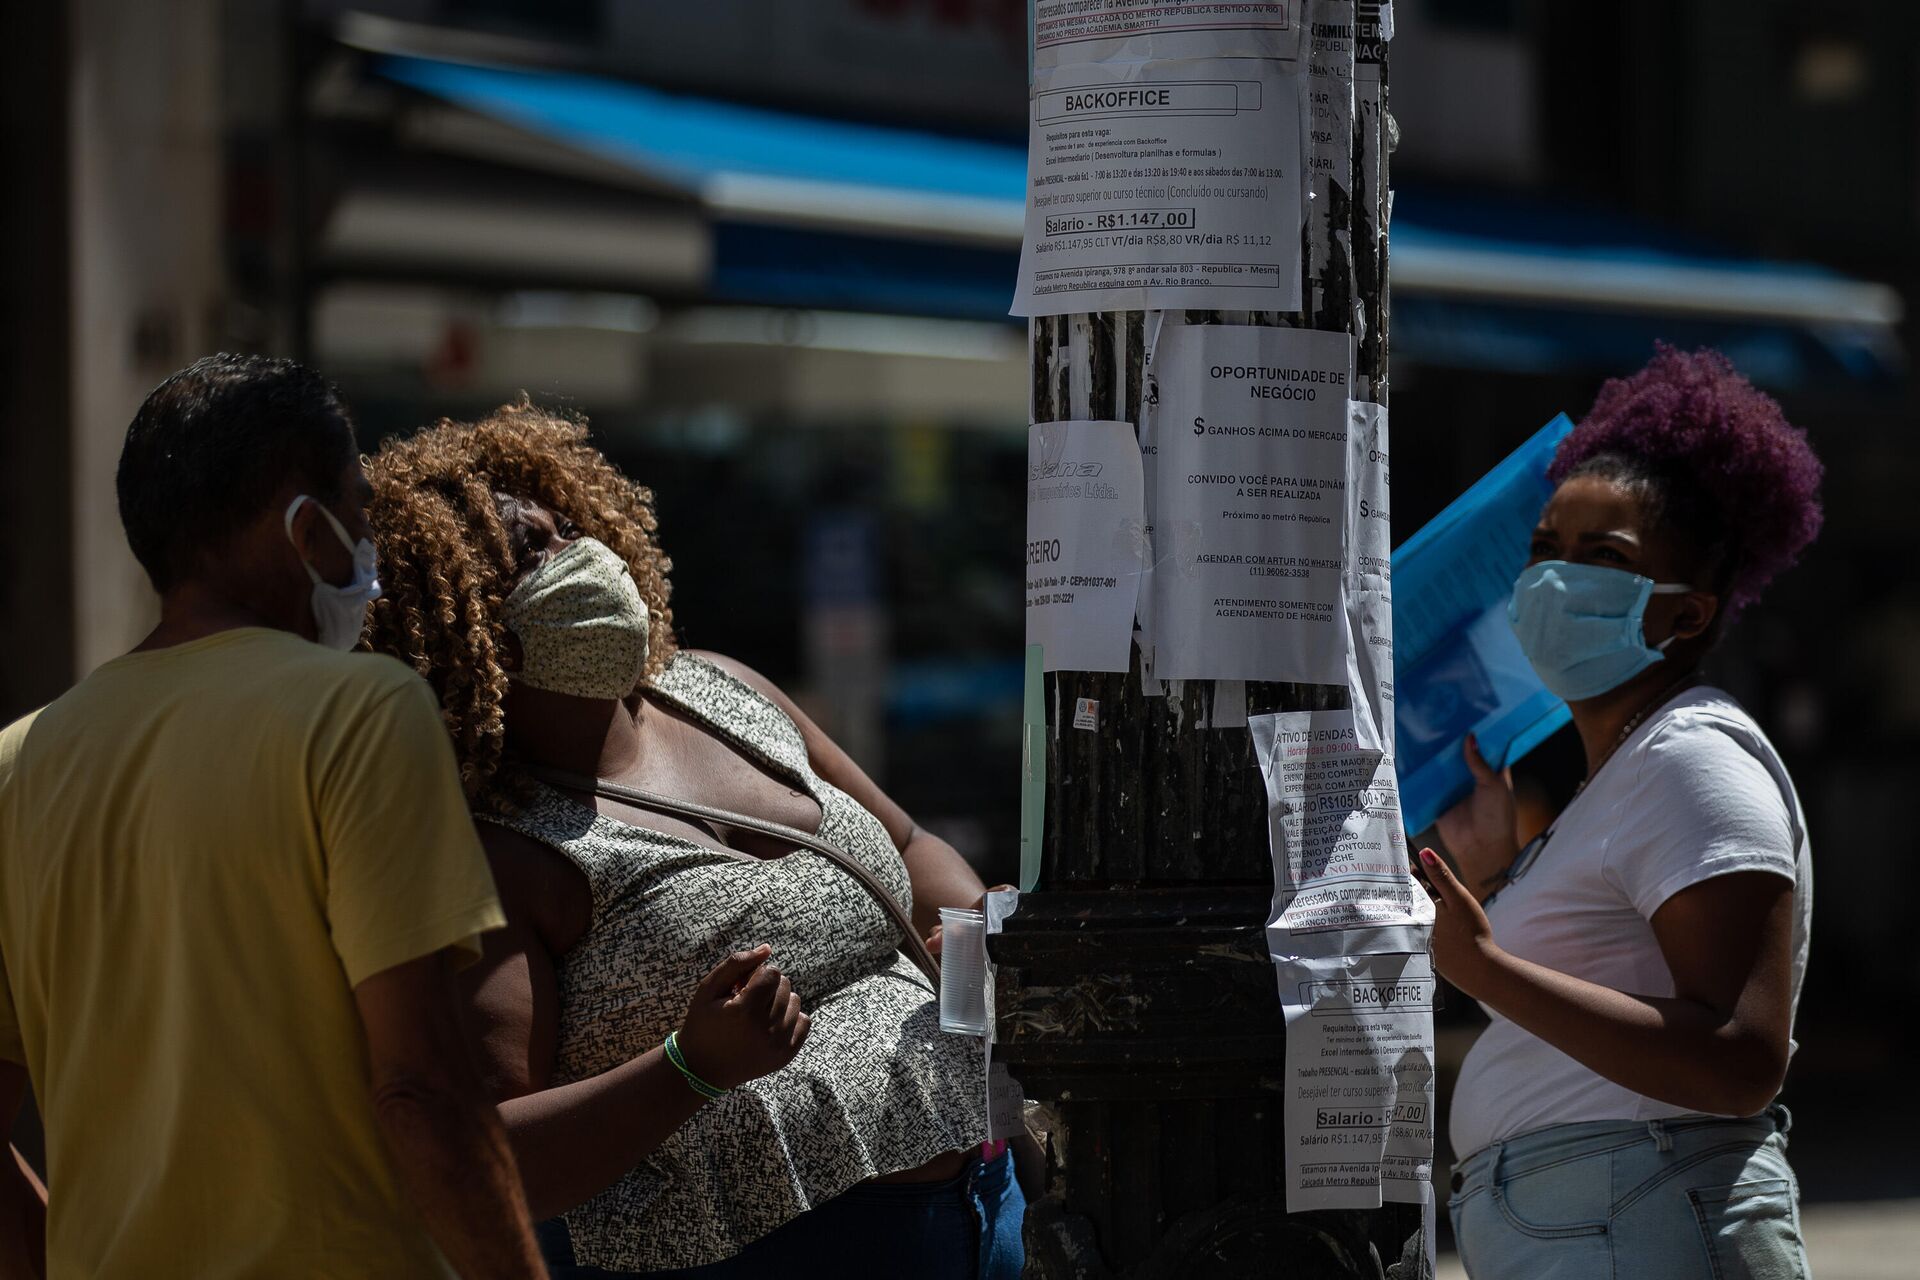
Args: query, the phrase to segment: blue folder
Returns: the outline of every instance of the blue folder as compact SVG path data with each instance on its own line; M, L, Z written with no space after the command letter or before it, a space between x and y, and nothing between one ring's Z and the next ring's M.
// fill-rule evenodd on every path
M1521 652L1505 613L1514 581L1528 557L1531 532L1552 489L1546 474L1557 447L1574 426L1564 414L1556 417L1397 549L1391 557L1395 664L1395 750L1404 825L1417 836L1473 788L1463 756L1463 739L1473 732L1488 762L1501 769L1527 754L1571 719L1566 704L1545 689Z

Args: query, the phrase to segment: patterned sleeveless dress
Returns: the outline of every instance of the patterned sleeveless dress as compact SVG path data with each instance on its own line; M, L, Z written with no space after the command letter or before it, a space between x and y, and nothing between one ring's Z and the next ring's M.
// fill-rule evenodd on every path
M820 855L802 849L778 859L747 863L684 839L606 818L544 785L522 811L494 820L561 852L584 871L592 893L589 931L559 962L560 1005L555 1085L598 1075L660 1045L682 1022L693 987L726 953L766 942L812 1018L810 1036L793 1063L706 1106L623 1178L566 1216L578 1263L621 1271L678 1268L718 1262L801 1213L874 1176L916 1167L942 1153L976 1146L986 1138L983 1059L978 1039L941 1032L935 992L899 949L899 930L857 881ZM765 697L711 663L683 652L648 688L815 799L823 812L819 835L857 857L911 911L911 891L904 863L877 817L812 772L797 726Z

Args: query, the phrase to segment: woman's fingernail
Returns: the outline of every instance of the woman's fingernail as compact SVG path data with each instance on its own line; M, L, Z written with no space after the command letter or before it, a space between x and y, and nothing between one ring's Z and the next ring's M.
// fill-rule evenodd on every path
M1438 862L1437 854L1430 848L1421 848L1419 856L1424 863L1431 864Z

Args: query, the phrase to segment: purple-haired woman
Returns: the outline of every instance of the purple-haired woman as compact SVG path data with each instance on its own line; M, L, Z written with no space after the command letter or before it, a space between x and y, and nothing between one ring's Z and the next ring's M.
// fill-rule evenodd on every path
M1818 533L1820 465L1802 434L1719 353L1661 349L1643 372L1605 385L1591 413L1561 447L1550 475L1554 483L1509 609L1523 651L1548 687L1568 702L1587 757L1586 781L1547 832L1516 849L1510 787L1467 743L1477 789L1439 825L1459 875L1428 849L1420 858L1439 907L1432 948L1440 972L1489 1011L1491 1024L1466 1058L1450 1121L1457 1162L1450 1209L1464 1264L1474 1280L1727 1280L1805 1276L1794 1176L1786 1159L1787 1112L1775 1103L1793 1049L1792 1022L1808 951L1810 852L1802 810L1780 757L1738 701L1701 680L1699 664L1731 623Z

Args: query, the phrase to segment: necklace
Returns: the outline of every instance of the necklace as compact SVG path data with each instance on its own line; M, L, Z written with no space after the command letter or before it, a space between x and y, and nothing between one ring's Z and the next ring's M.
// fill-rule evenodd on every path
M1695 683L1698 677L1696 672L1689 672L1647 702L1628 721L1588 776L1579 783L1569 802L1580 795L1648 716L1668 702L1681 691Z
M1587 778L1581 781L1561 812L1548 827L1519 851L1511 865L1496 877L1499 886L1483 900L1482 906L1488 906L1502 889L1520 879L1538 859L1557 828L1559 820L1631 735L1655 710L1667 704L1678 693L1697 681L1697 673L1689 672L1646 703L1625 725Z

